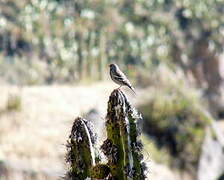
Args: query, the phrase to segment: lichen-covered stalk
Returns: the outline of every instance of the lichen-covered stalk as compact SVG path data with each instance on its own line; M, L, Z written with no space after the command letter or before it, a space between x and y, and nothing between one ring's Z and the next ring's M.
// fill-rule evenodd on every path
M141 142L138 139L138 135L140 134L138 129L137 124L141 117L133 107L129 103L126 97L122 91L118 90L114 90L111 95L108 103L107 122L106 120L107 135L108 139L104 143L102 146L102 150L108 158L108 165L111 171L112 177L118 180L126 180L128 179L141 180L145 178L144 174L145 166L141 162L143 155L141 154L142 146Z
M95 164L95 157L94 146L96 138L92 130L92 127L89 121L79 117L79 118L75 119L67 145L68 152L67 156L67 160L70 164L70 169L66 176L66 179L75 180L83 180L91 176L91 169Z

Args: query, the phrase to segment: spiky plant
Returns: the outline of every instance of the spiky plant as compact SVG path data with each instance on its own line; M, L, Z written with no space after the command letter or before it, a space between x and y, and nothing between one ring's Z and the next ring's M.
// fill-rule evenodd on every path
M78 180L86 179L88 177L92 179L103 179L128 180L142 180L146 178L144 172L146 168L145 163L141 161L143 160L142 148L142 144L139 139L140 131L138 123L141 119L141 116L136 109L131 106L122 90L116 89L111 94L108 102L108 106L106 120L107 139L106 139L101 147L102 152L105 154L108 160L107 164L101 164L100 159L96 164L95 157L99 151L95 147L95 136L91 128L89 122L81 118L77 118L74 122L68 142L68 151L67 160L70 164L70 169L67 175L67 179Z

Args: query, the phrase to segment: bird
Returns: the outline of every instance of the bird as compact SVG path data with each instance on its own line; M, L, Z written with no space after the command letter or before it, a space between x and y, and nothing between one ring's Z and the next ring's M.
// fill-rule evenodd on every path
M122 86L126 86L129 87L136 95L136 93L130 82L124 73L119 69L118 65L114 64L110 64L109 66L110 70L110 76L111 78L115 83L120 85L120 87L116 89L120 89Z

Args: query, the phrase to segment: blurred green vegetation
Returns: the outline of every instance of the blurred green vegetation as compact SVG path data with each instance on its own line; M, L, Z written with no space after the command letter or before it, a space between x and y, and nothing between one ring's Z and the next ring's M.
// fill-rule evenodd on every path
M212 120L202 109L206 108L206 103L201 100L198 92L188 87L183 82L181 86L179 81L174 83L168 77L166 80L166 85L161 83L160 87L153 90L149 90L149 96L145 102L142 102L138 109L142 112L144 121L143 124L143 129L149 136L155 146L151 146L152 158L157 161L169 164L172 167L189 171L194 174L197 168L201 151L201 146L204 139L206 129ZM166 157L159 154L167 152ZM158 151L154 148L158 147Z
M13 94L11 94L8 98L6 107L6 111L20 111L22 107L22 101L21 96Z
M167 151L167 149L165 148L161 148L159 149L154 141L149 137L146 136L148 135L143 134L141 137L144 146L143 147L143 152L147 162L148 161L151 159L156 162L161 164L165 164L165 165L169 166L171 162L171 157Z
M11 83L24 84L31 84L78 82L84 79L91 80L97 80L104 79L107 64L111 62L116 62L127 72L134 76L133 65L146 68L165 63L174 69L176 67L171 64L176 64L185 70L191 67L196 62L191 59L199 59L207 50L213 54L220 53L222 49L223 40L224 6L223 0L185 0L181 1L169 0L118 0L109 1L103 0L84 0L80 1L70 0L5 0L0 2L0 76L4 79Z

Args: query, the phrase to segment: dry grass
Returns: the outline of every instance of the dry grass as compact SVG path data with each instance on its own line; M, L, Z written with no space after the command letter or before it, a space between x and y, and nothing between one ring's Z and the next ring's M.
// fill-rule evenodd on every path
M58 175L63 175L65 169L64 164L65 147L66 139L69 133L73 119L77 116L86 112L92 108L96 108L99 109L103 118L105 115L107 102L109 95L113 88L113 84L100 83L89 86L84 86L73 87L63 86L24 87L22 88L5 86L1 87L2 95L0 101L0 107L3 108L5 107L11 94L15 92L19 92L21 100L21 111L17 112L5 112L0 115L1 126L0 127L0 159L16 167L23 167L25 163L24 169L28 167L34 171L40 172L43 171L48 171Z

